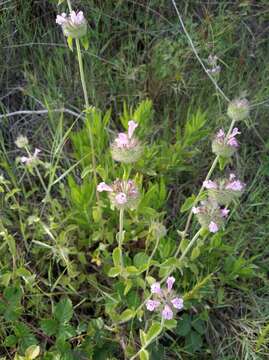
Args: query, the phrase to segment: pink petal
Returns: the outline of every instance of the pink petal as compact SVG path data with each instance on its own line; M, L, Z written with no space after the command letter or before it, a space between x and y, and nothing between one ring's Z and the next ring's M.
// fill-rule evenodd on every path
M225 134L223 129L220 129L217 133L216 137L219 139L221 139L225 137Z
M160 303L159 301L153 300L148 300L146 303L146 307L149 311L153 311L157 308L159 307Z
M174 307L175 308L179 310L183 308L183 299L178 297L177 297L173 299L172 298L171 302Z
M169 306L167 305L166 304L162 312L162 317L167 320L171 320L173 317L173 312Z
M230 211L229 209L223 208L225 209L221 209L221 213L222 217L226 218L228 215Z
M122 205L126 203L127 201L127 197L125 193L121 192L119 193L115 196L115 198L116 202L120 205Z
M154 294L161 294L161 292L160 283L156 282L152 284L151 287L151 293Z
M135 130L136 129L138 125L135 121L132 120L128 122L128 135L129 139L131 139Z
M203 182L203 186L207 189L217 189L218 187L218 186L215 182L210 180L207 180Z
M175 281L175 278L171 276L172 277L168 277L166 282L168 291L170 292L172 289L173 285Z
M106 191L109 192L113 192L113 189L108 185L104 182L100 182L102 183L99 183L97 187L97 191L100 192Z
M215 233L219 230L219 228L217 224L215 222L211 221L209 225L209 227L208 227L210 232Z

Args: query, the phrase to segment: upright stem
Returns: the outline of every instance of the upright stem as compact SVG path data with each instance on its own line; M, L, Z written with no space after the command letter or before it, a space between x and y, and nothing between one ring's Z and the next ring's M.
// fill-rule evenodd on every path
M97 180L96 163L96 159L94 145L92 132L91 125L91 120L89 115L89 109L90 105L89 104L87 88L85 78L83 63L82 58L81 49L79 39L76 39L75 42L76 42L76 46L78 59L79 67L81 82L83 90L84 98L86 109L86 118L88 121L87 128L90 142L91 152L91 156L93 171L94 177L95 189L97 186ZM96 197L98 203L99 201L99 195L96 189Z
M121 208L119 214L119 229L118 246L119 246L121 259L120 258L121 264L121 274L124 268L123 258L122 251L122 246L124 239L124 232L123 228L124 220L124 210L125 209Z

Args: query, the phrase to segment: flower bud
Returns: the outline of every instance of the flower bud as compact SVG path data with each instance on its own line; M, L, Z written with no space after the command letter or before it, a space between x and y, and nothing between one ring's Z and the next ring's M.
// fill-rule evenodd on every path
M56 19L56 23L60 25L62 28L63 32L66 37L70 37L76 39L78 39L86 35L87 31L87 22L84 16L82 11L80 11L76 13L75 11L71 11L70 15L68 17L66 13L62 13L61 15L57 15Z
M244 99L236 99L231 102L230 103L228 106L227 114L232 120L239 121L244 120L249 114L249 103L247 99L243 98Z
M138 124L132 120L128 122L128 133L119 133L111 145L111 150L112 158L116 161L127 163L133 163L139 160L143 152L143 147L137 138L133 136L135 130Z
M19 148L23 149L24 148L28 145L28 138L22 135L19 135L16 140L15 143L15 145Z

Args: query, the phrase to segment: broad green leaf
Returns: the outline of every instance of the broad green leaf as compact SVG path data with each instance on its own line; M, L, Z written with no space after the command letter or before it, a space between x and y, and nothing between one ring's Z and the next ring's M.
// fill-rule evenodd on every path
M46 333L49 336L55 335L57 331L58 327L58 323L57 320L53 319L43 319L45 320L41 320L40 324L42 331Z
M139 332L141 344L143 346L145 346L147 342L146 334L141 328Z
M120 323L126 322L133 318L135 315L135 311L131 310L132 309L127 309L125 310L120 314L118 318Z
M149 354L147 350L143 349L139 354L140 358L140 360L149 360Z
M192 250L191 255L191 260L194 260L199 257L200 253L200 249L199 246L197 246Z
M148 262L149 256L143 252L139 252L141 253L137 253L134 257L133 262L135 266L139 269L144 268L144 266L146 266Z
M121 268L119 267L113 267L109 270L108 275L110 277L114 277L118 276L121 272Z
M125 272L126 271L128 275L134 275L139 273L139 270L134 266L128 266L125 268Z
M57 320L58 320L60 324L70 321L73 315L73 308L71 300L67 298L63 298L65 299L61 299L60 301L55 307L54 315Z
M193 195L189 197L188 196L185 201L181 207L180 211L182 212L180 213L183 213L191 209L192 208L195 201L196 197L197 196Z
M40 347L36 345L31 345L33 346L28 347L25 353L26 360L32 360L38 357L40 352Z
M162 331L162 327L160 323L154 322L146 334L146 339L147 343L151 343L161 332Z
M170 330L175 328L177 324L177 321L174 319L170 320L165 320L164 325L165 328Z
M121 261L122 253L120 248L118 247L117 247L113 250L112 259L113 257L113 262L115 267L120 267L121 265Z

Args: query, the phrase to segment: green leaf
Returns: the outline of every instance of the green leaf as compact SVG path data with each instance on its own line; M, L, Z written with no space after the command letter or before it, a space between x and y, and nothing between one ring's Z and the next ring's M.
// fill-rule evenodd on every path
M108 276L110 277L114 277L113 278L117 276L121 273L121 268L119 267L112 267L108 272Z
M195 201L196 197L197 196L193 195L187 198L186 199L181 207L180 211L182 212L180 213L183 213L191 209L192 208Z
M140 358L140 360L149 360L149 354L147 350L143 349L139 354Z
M76 331L75 331L74 327L69 324L61 324L59 327L58 331L57 338L58 339L66 340L71 338L75 336L76 335Z
M70 36L68 36L67 39L67 43L70 50L73 51L73 38Z
M36 345L31 345L33 346L28 347L25 353L26 360L32 360L38 357L40 352L40 347Z
M169 330L174 329L176 327L177 323L178 322L174 319L170 320L165 320L164 325L165 328Z
M162 327L160 323L154 322L146 334L146 339L147 343L151 343L161 332L162 331Z
M4 341L4 345L7 347L15 347L17 343L17 337L14 335L10 335L6 337Z
M135 315L135 311L134 311L130 309L127 309L121 313L118 317L119 322L121 323L126 322L133 318Z
M141 344L143 346L145 346L147 342L146 335L146 334L141 328L139 332Z
M186 336L185 341L186 349L191 352L195 352L199 350L201 348L203 341L201 335L199 334L195 331L191 331L187 337Z
M149 256L143 252L139 252L141 253L137 253L134 257L133 262L135 266L139 269L143 268L148 264Z
M125 268L125 272L126 271L128 275L134 275L139 273L139 270L134 266L128 266Z
M191 319L189 315L187 314L183 314L181 318L179 320L177 324L176 330L176 334L185 337L191 330Z
M22 351L26 351L27 348L32 345L36 345L37 343L37 341L35 337L32 333L28 326L23 323L17 323L14 329L15 334L18 340L18 344L19 344Z
M121 262L122 252L120 248L118 247L117 247L113 250L112 259L113 257L113 262L115 267L119 267L121 266Z
M65 299L60 300L60 302L56 305L54 313L55 318L59 321L60 324L70 321L73 315L73 308L71 300L67 298L63 298Z
M131 279L127 279L125 282L124 295L127 295L130 290L131 289L133 285L133 281Z
M200 253L200 249L199 246L197 246L192 250L191 255L191 260L194 260L199 257Z
M58 323L57 320L53 319L44 319L43 321L42 319L40 323L41 327L42 331L43 331L49 336L55 335L57 331L58 327Z
M89 40L87 36L85 36L80 39L83 46L85 50L88 50L89 46Z

